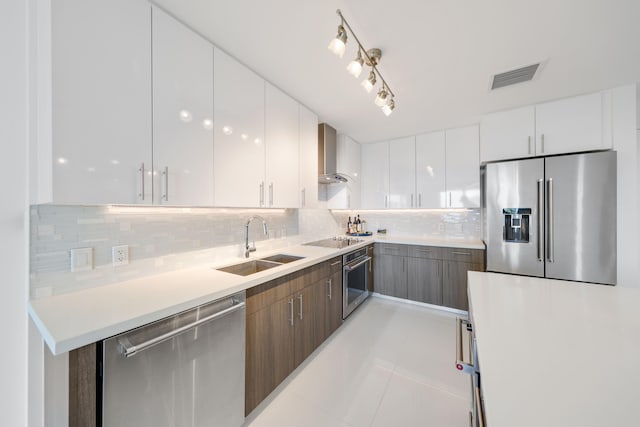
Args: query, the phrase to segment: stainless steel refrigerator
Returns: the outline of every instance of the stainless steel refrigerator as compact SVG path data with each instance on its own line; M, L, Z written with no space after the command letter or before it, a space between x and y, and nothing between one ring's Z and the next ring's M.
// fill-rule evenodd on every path
M616 281L616 151L606 151L581 154L567 155L490 163L483 166L483 211L486 221L487 271L615 285Z

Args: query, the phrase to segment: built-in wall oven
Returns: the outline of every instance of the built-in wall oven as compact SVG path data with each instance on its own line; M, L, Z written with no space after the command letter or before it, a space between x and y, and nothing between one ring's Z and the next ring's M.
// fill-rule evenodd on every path
M347 318L370 294L368 289L369 275L372 274L371 267L372 258L368 254L368 248L365 247L343 255L343 319Z

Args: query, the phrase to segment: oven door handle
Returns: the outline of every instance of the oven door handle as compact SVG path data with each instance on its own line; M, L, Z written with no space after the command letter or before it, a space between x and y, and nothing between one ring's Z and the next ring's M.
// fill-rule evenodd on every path
M463 344L462 331L461 329L463 324L467 325L471 325L471 321L457 317L456 318L456 369L464 373L471 374L475 373L476 369L473 364L469 364L464 361L463 354Z
M345 272L349 272L366 263L370 261L371 261L372 258L367 256L361 261L354 264L349 264L344 266L343 268Z

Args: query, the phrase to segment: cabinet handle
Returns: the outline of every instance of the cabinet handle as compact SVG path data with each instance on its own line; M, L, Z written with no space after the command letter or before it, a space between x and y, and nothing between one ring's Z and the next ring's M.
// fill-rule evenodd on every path
M473 255L469 252L452 251L451 253L457 255L461 255L469 256Z
M411 208L415 207L414 206L414 195L412 192L411 197Z
M299 319L302 320L303 318L303 294L300 294L299 297L298 296L300 306L299 311Z
M388 206L388 197L386 194L384 197L384 207L387 208Z
M168 201L168 185L169 179L168 166L165 166L163 173L164 179L164 193L162 197L163 200Z
M259 201L260 207L263 207L264 205L264 181L260 183L259 190Z
M290 316L289 320L290 326L293 326L294 322L294 300L292 297L288 302L290 306Z
M139 195L140 199L144 201L145 199L145 170L144 163L141 163L141 165L138 171L141 173L141 192Z
M541 134L541 153L544 153L545 149L544 148L544 134Z
M269 207L272 207L273 205L273 190L274 186L272 181L269 186Z
M452 192L449 192L449 207L453 206L452 205Z
M368 248L368 255L371 259L372 261L373 253L373 248ZM372 273L372 265L373 261L369 262L369 273Z
M421 193L419 193L418 196L418 207L422 207L421 197Z
M302 198L302 202L301 204L303 208L306 207L306 189L303 188L301 191L302 191L302 195L301 193Z
M531 152L531 136L528 136L528 153L529 155L533 154Z
M330 264L330 266L338 266L336 265L343 263L341 262L343 261L339 260L335 262Z
M330 301L332 298L332 279L328 279L330 280L327 280L328 292L328 297Z

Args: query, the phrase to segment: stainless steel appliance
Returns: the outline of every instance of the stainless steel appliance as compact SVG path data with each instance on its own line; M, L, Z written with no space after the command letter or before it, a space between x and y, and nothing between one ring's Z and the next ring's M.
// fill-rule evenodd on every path
M340 236L329 238L307 243L304 245L341 249L364 241L363 239L359 239L354 237Z
M245 294L241 293L198 307L103 341L102 414L102 426L113 426L240 426L244 422Z
M343 183L348 181L348 175L337 170L337 133L335 129L326 123L322 123L318 125L318 173L319 171L318 182L321 184Z
M487 271L510 273L540 277L616 285L616 151L607 151L491 163L483 166L484 183L483 206L486 221Z
M472 427L485 427L484 407L482 391L480 370L478 360L477 347L475 335L471 321L466 319L456 318L456 369L461 372L470 375L471 393L470 421L469 425Z
M368 254L367 247L343 255L343 319L346 319L370 294L368 287L368 278L371 273L371 258Z

